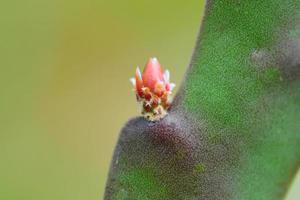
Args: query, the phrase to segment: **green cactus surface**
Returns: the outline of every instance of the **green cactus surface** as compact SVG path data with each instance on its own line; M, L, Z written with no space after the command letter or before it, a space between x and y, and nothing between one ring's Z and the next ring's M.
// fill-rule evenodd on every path
M122 129L112 162L105 195L105 200L154 200L158 199L187 200L205 199L268 200L283 199L290 183L300 164L300 0L207 0L206 10L192 60L182 84L167 117L157 122L149 122L141 117L130 120Z

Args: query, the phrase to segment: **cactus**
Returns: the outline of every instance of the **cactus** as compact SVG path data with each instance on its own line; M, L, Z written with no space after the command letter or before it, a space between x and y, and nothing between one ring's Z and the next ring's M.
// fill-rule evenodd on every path
M122 129L112 162L104 199L109 200L151 200L164 199L168 200L229 199L274 200L283 198L294 175L299 167L300 155L300 0L207 0L206 10L192 60L182 84L166 116L154 122L141 117L131 119Z

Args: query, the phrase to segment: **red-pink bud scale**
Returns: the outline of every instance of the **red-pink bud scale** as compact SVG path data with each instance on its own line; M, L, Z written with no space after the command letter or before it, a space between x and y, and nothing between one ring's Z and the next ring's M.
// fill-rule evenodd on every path
M170 73L167 69L164 73L162 67L157 58L150 58L146 65L142 75L138 67L136 70L135 77L131 79L132 84L133 83L137 98L137 99L142 105L142 113L147 120L153 121L157 121L161 119L167 115L167 111L171 104L170 96L172 91L175 86L175 84L169 82Z

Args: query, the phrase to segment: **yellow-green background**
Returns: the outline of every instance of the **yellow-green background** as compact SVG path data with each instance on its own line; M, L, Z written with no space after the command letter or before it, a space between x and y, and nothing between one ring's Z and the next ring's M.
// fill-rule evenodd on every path
M1 2L0 7L0 200L91 200L102 199L110 161L120 128L129 118L138 114L138 109L129 79L134 73L136 65L143 66L149 57L157 56L165 68L171 69L171 77L178 85L190 60L203 10L204 0L177 1L165 0L106 0L72 0L11 0ZM289 195L289 200L299 199L300 183L296 183Z

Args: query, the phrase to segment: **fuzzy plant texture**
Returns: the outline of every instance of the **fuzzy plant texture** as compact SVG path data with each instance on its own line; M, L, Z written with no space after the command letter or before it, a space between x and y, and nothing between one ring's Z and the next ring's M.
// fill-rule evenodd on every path
M141 117L130 120L122 129L112 162L104 199L109 200L190 200L207 199L216 200L221 199L242 200L270 200L283 199L291 181L300 166L300 0L207 0L206 10L201 29L192 60L180 89L167 116L158 122L150 122Z

